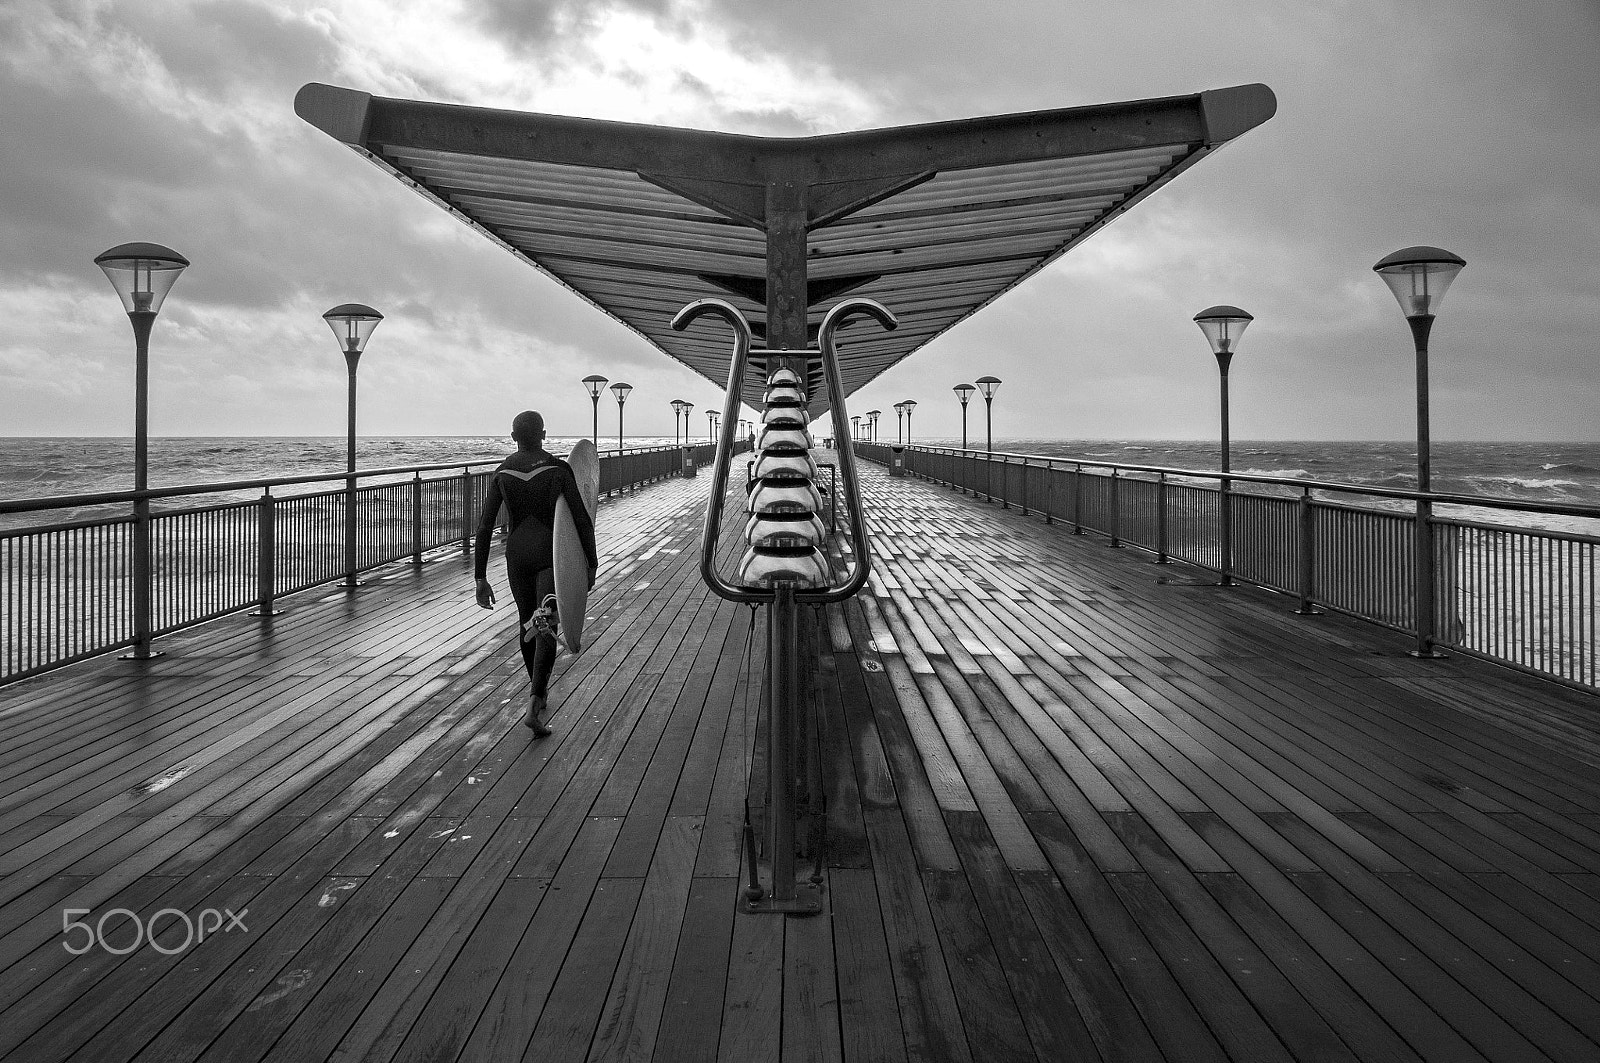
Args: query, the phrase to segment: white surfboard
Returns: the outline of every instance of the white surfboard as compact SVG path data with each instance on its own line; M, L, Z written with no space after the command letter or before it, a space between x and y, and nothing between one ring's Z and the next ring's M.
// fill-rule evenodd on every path
M555 586L559 617L559 639L570 653L579 653L588 595L588 559L564 494L557 501L554 519L552 548ZM566 460L571 467L581 496L592 521L597 507L599 470L597 452L591 440L583 439L575 445Z

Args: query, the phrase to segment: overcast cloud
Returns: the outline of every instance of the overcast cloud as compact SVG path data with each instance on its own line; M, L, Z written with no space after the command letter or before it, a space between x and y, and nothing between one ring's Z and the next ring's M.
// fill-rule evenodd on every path
M11 0L0 8L0 435L130 435L132 426L132 339L121 307L91 258L126 239L165 242L193 261L162 311L152 345L151 431L156 434L338 434L343 430L344 364L319 314L337 302L366 301L386 313L361 369L363 435L500 433L518 408L542 408L556 434L587 432L590 406L578 380L592 371L634 383L629 433L671 433L670 398L715 406L717 389L296 118L291 103L302 83L319 80L385 95L775 135L797 135L1167 95L1261 80L1278 94L1278 116L1188 172L1048 270L868 386L849 403L854 413L916 397L919 437L960 432L952 385L985 374L1000 376L996 436L1202 438L1215 434L1216 367L1191 316L1213 302L1237 303L1257 316L1233 367L1233 434L1238 438L1407 438L1414 430L1409 332L1371 263L1405 244L1436 243L1468 259L1433 332L1434 431L1437 438L1600 440L1600 5L1591 0L1286 3L1270 0L918 4L899 0L519 2L515 0L112 2Z

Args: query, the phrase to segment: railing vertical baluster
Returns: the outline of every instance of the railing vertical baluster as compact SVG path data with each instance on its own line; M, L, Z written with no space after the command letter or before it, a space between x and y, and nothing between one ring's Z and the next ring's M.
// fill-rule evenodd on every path
M461 479L461 540L463 552L470 552L473 547L472 493L472 480L469 468L464 468Z

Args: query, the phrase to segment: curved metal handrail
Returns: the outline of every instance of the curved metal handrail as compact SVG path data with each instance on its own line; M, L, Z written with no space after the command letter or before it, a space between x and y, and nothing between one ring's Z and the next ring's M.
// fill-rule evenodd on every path
M709 314L726 320L735 331L735 349L729 373L711 488L711 499L703 526L700 571L705 584L723 599L743 603L772 602L776 592L730 585L714 569L715 552L720 534L721 514L730 469L737 414L752 343L751 328L741 312L725 299L703 298L685 306L675 315L669 327L681 332L695 319ZM833 400L830 407L836 440L849 441L848 424L842 402L843 390L833 340L834 334L847 318L865 313L891 331L899 325L894 313L873 299L858 298L839 302L826 313L818 333L824 372ZM851 577L841 587L818 591L796 591L796 601L819 604L841 601L857 593L870 575L870 554L853 453L849 445L838 448L857 561Z
M752 338L750 326L740 311L725 299L703 298L685 306L671 319L670 328L682 332L693 320L705 315L717 316L728 322L735 332L735 350L730 367L711 486L711 499L703 526L700 568L702 579L713 592L724 599L741 603L758 603L771 601L774 594L734 586L724 581L714 568L715 550L720 533L721 513L729 474L740 399Z
M870 576L871 557L863 507L861 503L854 451L843 401L844 395L832 336L847 318L861 314L870 315L890 332L899 326L894 314L877 301L865 298L843 300L828 311L819 327L819 340L824 372L832 400L830 405L835 439L846 443L838 449L839 461L850 518L852 539L857 557L852 577L842 587L820 592L797 592L797 600L809 603L830 603L842 601L859 592Z

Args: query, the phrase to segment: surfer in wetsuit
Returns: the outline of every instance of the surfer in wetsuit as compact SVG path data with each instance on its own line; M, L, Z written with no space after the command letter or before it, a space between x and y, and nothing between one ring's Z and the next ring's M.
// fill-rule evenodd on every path
M477 531L473 556L477 604L486 609L495 605L495 595L486 575L490 540L503 503L507 513L509 530L505 540L507 578L518 610L522 655L531 683L531 699L525 723L541 738L551 733L545 721L548 681L557 653L552 540L557 499L565 495L588 562L588 584L593 588L598 564L593 524L568 463L543 450L544 424L540 413L526 410L514 419L511 434L519 449L500 464L490 483Z

